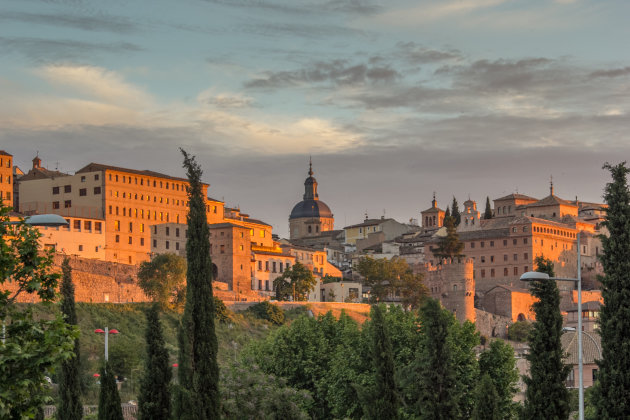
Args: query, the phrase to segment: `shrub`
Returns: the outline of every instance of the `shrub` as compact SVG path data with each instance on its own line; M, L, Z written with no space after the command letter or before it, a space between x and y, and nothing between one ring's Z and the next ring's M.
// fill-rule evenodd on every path
M229 311L226 306L222 300L215 296L214 297L215 319L219 321L220 322L227 322L229 319Z
M532 329L532 323L527 321L518 321L508 327L508 339L519 342L523 342L527 341L529 334Z
M266 301L263 301L248 308L247 311L253 314L257 318L265 320L277 325L282 325L285 320L285 312L281 308Z

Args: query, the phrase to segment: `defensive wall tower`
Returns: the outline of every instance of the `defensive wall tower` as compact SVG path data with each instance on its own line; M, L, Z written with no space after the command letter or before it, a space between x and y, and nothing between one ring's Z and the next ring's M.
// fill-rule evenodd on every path
M439 300L445 308L453 312L460 323L468 320L474 323L476 319L476 314L474 306L475 284L473 276L473 259L455 258L452 259L445 259L439 264L435 266L430 263L424 263L425 282L429 290L431 297Z

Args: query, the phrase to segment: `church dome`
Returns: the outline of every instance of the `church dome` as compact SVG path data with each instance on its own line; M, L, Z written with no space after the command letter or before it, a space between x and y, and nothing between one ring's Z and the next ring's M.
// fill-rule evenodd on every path
M317 181L313 176L312 163L309 163L309 177L304 181L305 191L302 201L296 204L292 210L289 219L306 218L333 218L333 215L329 207L324 202L320 201L317 192Z
M323 202L319 200L312 199L308 199L300 202L295 205L291 212L289 219L304 218L311 218L313 217L318 218L322 217L327 218L332 218L333 215L329 207Z

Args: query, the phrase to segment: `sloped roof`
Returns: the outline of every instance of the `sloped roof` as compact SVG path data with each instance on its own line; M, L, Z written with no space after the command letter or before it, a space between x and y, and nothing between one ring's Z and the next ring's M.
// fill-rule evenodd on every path
M602 358L601 336L596 332L588 332L582 331L583 343L583 364L593 364L597 360ZM578 363L578 335L577 331L568 331L561 335L561 341L563 352L567 354L565 361L566 364L577 365Z
M515 286L505 285L497 285L487 291L486 294L487 294L494 290L498 288L502 288L511 292L515 292L527 294L531 294L530 291L524 288Z
M386 219L368 219L361 223L344 227L344 229L354 228L359 227L370 226L379 225L384 222L393 220L395 219L388 218Z
M12 156L10 157L14 156L12 155L7 152L3 150L0 150L0 155L7 156Z
M34 168L30 170L27 174L20 177L19 180L20 182L25 181L41 179L46 179L58 177L62 177L71 176L68 174L57 171L49 170L45 168L40 167L38 168Z
M96 163L91 163L75 172L78 173L91 172L100 171L111 170L130 173L140 175L156 177L179 181L184 182L188 182L188 179L185 178L175 177L165 174L149 170L139 170L120 167L115 166ZM210 185L206 183L202 183L202 185Z
M562 199L552 194L534 203L526 205L529 207L540 207L557 205L561 205L577 207L575 203L571 201Z
M514 193L503 197L492 200L495 201L500 201L513 199L516 200L529 200L536 201L539 199L522 194Z

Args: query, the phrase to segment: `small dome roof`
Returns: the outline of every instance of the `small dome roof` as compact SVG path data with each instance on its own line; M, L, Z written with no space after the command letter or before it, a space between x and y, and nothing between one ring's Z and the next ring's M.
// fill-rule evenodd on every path
M332 218L333 215L329 207L323 202L319 200L309 199L305 199L295 205L291 212L289 219L303 218L316 217L321 217Z

